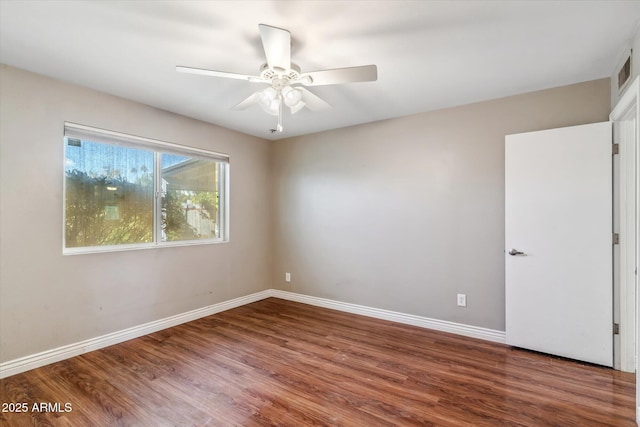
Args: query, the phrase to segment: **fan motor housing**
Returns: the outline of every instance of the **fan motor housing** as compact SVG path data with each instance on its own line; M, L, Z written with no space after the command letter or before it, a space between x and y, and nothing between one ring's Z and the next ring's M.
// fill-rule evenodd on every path
M269 68L268 64L263 64L260 73L260 77L265 80L271 81L275 84L275 79L283 79L289 82L295 81L299 79L300 75L300 68L297 64L291 63L290 68L286 70L281 68Z

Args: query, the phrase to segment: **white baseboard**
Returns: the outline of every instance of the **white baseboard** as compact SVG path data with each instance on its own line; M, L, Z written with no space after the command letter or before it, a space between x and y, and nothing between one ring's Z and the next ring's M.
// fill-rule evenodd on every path
M270 297L271 289L194 310L105 335L39 353L8 361L0 364L0 379L66 359L142 336L230 309L238 307Z
M505 343L505 332L472 326L380 309L273 289L259 292L148 323L50 350L8 361L0 364L0 379L119 343L204 317L271 297L283 299L341 311L430 329L452 333L499 343Z
M284 291L272 289L271 296L278 298L341 311L421 327L485 340L500 343L505 343L505 332L501 331L446 321L386 310L305 295Z

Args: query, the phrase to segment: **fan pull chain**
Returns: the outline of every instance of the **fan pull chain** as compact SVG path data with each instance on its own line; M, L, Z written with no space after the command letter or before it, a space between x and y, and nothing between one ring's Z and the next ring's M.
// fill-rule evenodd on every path
M278 91L278 118L277 125L275 129L270 129L270 133L280 132L284 131L283 130L282 121L283 99L282 95L280 91Z

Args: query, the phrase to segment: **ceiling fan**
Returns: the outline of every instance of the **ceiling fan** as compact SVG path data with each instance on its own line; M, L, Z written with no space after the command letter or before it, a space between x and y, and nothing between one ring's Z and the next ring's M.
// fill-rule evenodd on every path
M267 88L256 92L232 108L234 110L243 110L257 104L261 106L267 113L278 117L278 122L275 129L270 129L271 132L282 132L282 114L283 104L291 109L292 115L305 107L312 111L318 111L330 108L329 104L308 90L303 86L314 86L373 81L377 80L377 65L371 65L306 72L302 72L299 66L291 62L291 37L289 31L260 23L259 28L261 38L267 61L260 69L260 74L256 76L182 66L177 66L176 71L218 77L246 80L250 82L269 84Z

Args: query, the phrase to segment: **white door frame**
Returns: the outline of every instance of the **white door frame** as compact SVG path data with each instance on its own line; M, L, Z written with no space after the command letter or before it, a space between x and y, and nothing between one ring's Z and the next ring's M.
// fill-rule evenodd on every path
M636 313L640 312L637 296L637 278L636 269L640 262L640 253L638 249L640 225L638 215L638 208L640 184L638 167L640 163L639 157L640 153L638 137L640 128L640 76L631 83L610 114L610 118L614 123L614 142L620 143L619 173L620 195L619 201L620 269L620 370L628 372L635 372L638 356L637 343L640 339L637 334L640 330L636 317ZM636 381L637 420L640 420L640 382ZM635 118L635 125L633 128L623 123ZM615 122L621 122L616 127Z

